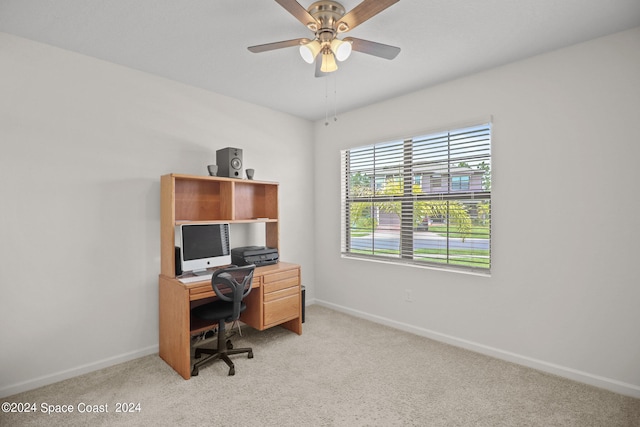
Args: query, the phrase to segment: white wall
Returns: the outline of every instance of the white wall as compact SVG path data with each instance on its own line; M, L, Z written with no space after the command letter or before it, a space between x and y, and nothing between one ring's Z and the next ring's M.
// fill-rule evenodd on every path
M157 276L159 269L159 175L172 172L203 174L219 148L235 145L245 149L245 165L256 168L256 178L281 182L281 257L302 264L307 298L349 312L469 348L640 397L639 289L636 268L640 232L635 219L640 206L637 196L640 121L640 28L479 74L345 114L325 128L323 120L314 127L306 121L97 60L0 33L0 196L0 260L0 325L0 397L157 351ZM493 114L493 276L484 277L342 259L339 255L339 150L482 119ZM316 221L316 253L307 232ZM402 301L406 288L412 289L415 303ZM298 162L286 156L295 147ZM315 200L306 191L315 185ZM307 172L315 169L315 182Z
M640 289L637 268L640 238L640 173L640 27L636 29L525 60L344 114L328 126L316 122L316 302L441 340L610 389L640 397ZM471 122L493 115L492 274L486 277L340 258L339 150ZM404 302L404 289L411 289L415 302Z
M244 148L245 166L256 169L256 179L280 182L281 258L302 265L304 285L313 289L313 242L306 236L313 221L313 174L312 147L315 130L310 122L98 60L0 33L0 228L0 289L0 397L158 351L159 177L170 172L206 175L206 164L215 163L215 150L229 146Z

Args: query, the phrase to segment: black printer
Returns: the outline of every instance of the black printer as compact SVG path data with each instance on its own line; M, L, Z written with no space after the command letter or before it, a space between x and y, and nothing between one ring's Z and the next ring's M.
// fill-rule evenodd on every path
M275 248L270 248L262 246L247 246L243 247L234 248L231 250L232 264L239 266L253 264L257 266L263 266L277 263L279 259L278 250Z

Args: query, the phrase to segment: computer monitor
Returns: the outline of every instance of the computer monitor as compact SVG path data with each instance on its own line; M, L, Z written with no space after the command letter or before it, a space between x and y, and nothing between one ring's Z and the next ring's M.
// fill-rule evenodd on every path
M184 273L191 272L195 274L207 274L207 268L231 264L231 258L229 234L229 224L225 223L200 223L196 224L182 224L175 227L175 246L179 248L177 260L180 262L181 271Z

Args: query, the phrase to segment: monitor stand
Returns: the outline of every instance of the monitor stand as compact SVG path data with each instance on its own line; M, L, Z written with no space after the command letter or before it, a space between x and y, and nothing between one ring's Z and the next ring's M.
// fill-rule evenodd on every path
M212 272L206 269L201 269L203 270L193 270L192 273L193 275L198 276L203 276L212 274Z

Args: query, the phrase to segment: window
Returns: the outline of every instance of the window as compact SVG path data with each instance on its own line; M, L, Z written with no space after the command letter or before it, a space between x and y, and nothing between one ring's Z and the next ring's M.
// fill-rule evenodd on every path
M491 125L486 124L477 126L354 148L342 151L342 230L341 249L343 256L381 260L392 262L488 272L490 268L491 208Z
M458 191L469 190L469 188L470 176L452 176L451 179L451 190L454 191Z

